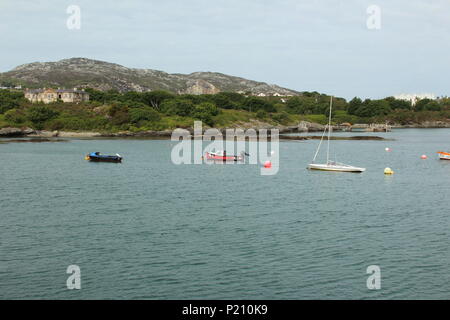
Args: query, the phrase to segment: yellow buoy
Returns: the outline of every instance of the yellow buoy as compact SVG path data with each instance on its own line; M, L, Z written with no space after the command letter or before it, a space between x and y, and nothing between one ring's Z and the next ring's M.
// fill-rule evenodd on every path
M391 175L389 174L394 174L394 172L391 168L387 167L386 169L385 167L384 174Z

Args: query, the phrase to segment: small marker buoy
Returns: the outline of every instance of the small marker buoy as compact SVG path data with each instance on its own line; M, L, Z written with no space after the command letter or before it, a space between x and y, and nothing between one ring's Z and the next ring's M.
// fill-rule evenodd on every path
M427 157L426 155L422 155L421 158L422 159L424 160L428 158Z
M386 152L390 152L392 150L390 148L386 147L385 150Z
M264 168L271 168L272 166L272 165L271 161L266 161L264 164Z
M395 174L394 173L394 172L391 168L387 167L386 169L385 167L384 174L389 175Z
M274 155L275 153L275 151L273 149L271 152L271 155Z

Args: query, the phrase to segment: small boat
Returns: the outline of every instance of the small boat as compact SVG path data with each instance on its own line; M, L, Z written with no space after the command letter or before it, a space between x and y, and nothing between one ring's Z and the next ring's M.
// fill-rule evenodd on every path
M330 160L330 137L332 128L331 123L332 108L333 96L330 100L329 121L328 125L325 128L321 139L312 162L307 168L311 170L333 171L338 172L349 172L360 173L365 171L365 168L357 167L345 164ZM327 160L325 164L316 164L315 161L320 150L326 131L328 130L328 137L327 156Z
M439 159L442 160L450 160L450 153L446 152L444 152L440 151L439 153L438 151Z
M98 152L92 152L85 157L85 160L87 160L95 162L113 162L118 163L122 162L122 158L119 154L113 155L103 155Z
M249 155L248 154L242 151L240 155L227 155L225 150L219 150L217 151L213 150L209 152L206 152L206 160L223 161L244 161L246 155L247 156Z

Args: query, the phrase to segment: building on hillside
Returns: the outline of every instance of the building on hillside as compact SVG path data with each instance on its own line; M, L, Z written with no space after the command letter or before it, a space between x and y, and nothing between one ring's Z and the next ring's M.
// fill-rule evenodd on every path
M427 93L423 93L425 94L401 94L394 96L395 99L400 100L410 101L413 107L417 102L418 101L424 99L436 100L436 96L433 94Z
M17 90L21 90L22 88L22 86L20 85L16 86L0 86L0 89L5 90L13 90L13 89Z
M50 103L59 100L69 103L77 103L87 101L89 101L89 93L85 92L84 89L78 90L77 88L71 89L61 89L43 88L45 89L26 90L24 94L26 99L27 99L33 103L38 102Z

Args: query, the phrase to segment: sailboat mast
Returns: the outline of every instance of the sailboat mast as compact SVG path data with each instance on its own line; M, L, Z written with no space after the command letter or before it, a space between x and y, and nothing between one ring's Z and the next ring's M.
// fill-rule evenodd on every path
M330 99L330 106L329 115L328 132L328 136L327 153L327 165L329 162L330 144L331 126L331 122L332 108L332 104L333 96L331 96Z

